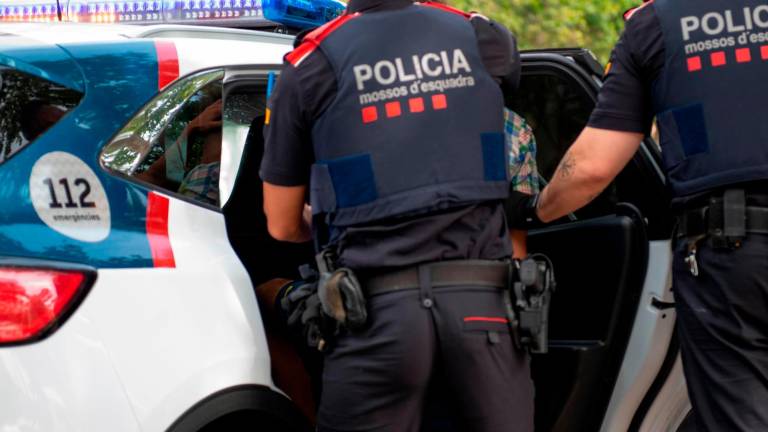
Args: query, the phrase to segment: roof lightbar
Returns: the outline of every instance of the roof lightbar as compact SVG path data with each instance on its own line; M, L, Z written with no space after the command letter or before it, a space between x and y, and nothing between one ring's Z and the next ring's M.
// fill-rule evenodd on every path
M342 14L347 5L337 0L60 0L62 21L98 23L143 24L199 24L232 27L258 27L273 26L277 23L292 28L301 29L319 26ZM58 21L58 12L56 0L0 0L0 22L49 22Z

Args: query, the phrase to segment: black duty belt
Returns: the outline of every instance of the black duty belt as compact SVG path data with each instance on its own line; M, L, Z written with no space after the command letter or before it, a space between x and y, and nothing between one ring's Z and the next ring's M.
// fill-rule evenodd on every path
M415 289L419 288L422 280L434 288L453 286L505 288L509 285L511 267L509 263L498 261L470 260L460 260L458 261L447 261L410 267L405 269L371 277L362 281L363 289L368 296L372 296L397 291Z
M748 206L744 204L733 206L725 205L726 198L718 198L710 199L709 205L683 211L677 218L678 224L677 237L719 236L732 237L737 237L741 234L752 233L768 234L768 207L756 206Z

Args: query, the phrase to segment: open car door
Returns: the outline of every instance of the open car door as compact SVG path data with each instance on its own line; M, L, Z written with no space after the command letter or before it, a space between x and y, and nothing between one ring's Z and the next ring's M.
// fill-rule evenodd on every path
M679 353L673 339L674 315L671 301L670 254L671 223L659 149L651 139L646 139L632 161L598 198L581 210L546 227L529 233L529 252L547 254L553 261L558 285L552 301L550 316L550 353L533 357L533 374L536 387L536 431L611 431L646 430L644 423L657 398L672 370ZM537 143L537 160L542 186L552 177L560 160L586 124L594 106L601 82L602 68L587 50L572 50L524 52L521 88L515 109L532 126ZM668 421L655 430L677 430L689 407L685 393L669 400L664 407Z
M649 139L606 191L585 208L541 230L529 232L529 251L546 253L554 263L558 286L551 305L550 353L533 357L533 374L536 387L536 431L677 431L690 408L680 374L678 350L673 337L674 313L670 288L671 246L671 224L657 145ZM266 232L258 170L263 150L261 107L248 108L249 115L233 115L265 97L269 71L278 72L278 67L229 69L224 80L224 143L222 163L234 175L222 179L222 201L229 239L256 286L275 277L298 277L295 268L312 260L311 244L294 245L273 241ZM602 70L591 55L582 49L523 53L523 77L515 111L524 116L533 129L537 142L537 161L543 182L551 177L563 155L586 124L596 100Z

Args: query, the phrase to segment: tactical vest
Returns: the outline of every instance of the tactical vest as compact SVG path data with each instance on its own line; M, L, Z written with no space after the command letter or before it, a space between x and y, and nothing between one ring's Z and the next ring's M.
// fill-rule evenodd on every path
M467 17L433 7L414 4L403 9L393 11L347 15L304 40L323 51L335 73L338 87L336 98L315 122L311 130L316 162L312 167L310 196L313 211L333 227L347 227L395 216L414 214L508 197L507 153L503 130L503 98L499 87L483 66L474 30Z
M764 0L655 0L654 5L663 30L666 56L665 65L654 87L654 104L660 131L662 152L669 182L675 196L680 197L706 191L719 186L768 178L768 119L765 108L768 97L768 6Z

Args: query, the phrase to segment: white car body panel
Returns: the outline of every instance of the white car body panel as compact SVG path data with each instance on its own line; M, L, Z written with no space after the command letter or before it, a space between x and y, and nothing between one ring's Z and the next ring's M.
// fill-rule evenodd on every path
M235 65L282 64L282 57L291 50L291 45L278 45L238 41L229 41L194 39L167 39L174 42L179 56L179 66L180 78L196 71L216 66ZM200 55L204 51L206 55Z
M120 30L121 26L90 24L62 23L48 23L44 24L32 23L23 23L3 23L0 28L9 33L38 41L47 44L60 44L105 41L125 40L127 37Z
M182 413L204 398L220 390L243 384L255 384L274 388L270 374L269 353L258 307L248 275L229 244L222 214L169 197L169 235L176 262L176 269L145 269L99 270L99 279L92 292L93 314L124 387L143 429L153 431L165 430Z
M622 431L628 430L634 415L657 375L666 356L670 341L674 332L675 314L674 308L662 311L651 305L654 298L666 302L672 302L671 264L672 260L670 241L651 241L649 247L649 257L647 274L639 306L622 366L601 430L605 432Z
M244 148L243 144L246 138L239 129L228 125L225 118L223 128L221 158L221 168L219 180L219 194L220 206L223 208L228 201L233 191L243 153ZM245 131L246 136L248 131Z
M674 366L667 380L651 406L646 416L639 429L639 432L676 432L692 409L688 394L684 376L681 357L678 355Z
M134 414L132 405L123 389L123 383L112 362L113 354L105 343L99 321L95 316L102 306L98 293L92 291L75 314L55 333L47 339L34 344L1 349L0 357L0 432L108 431L113 432L137 432L142 430Z
M166 429L183 413L204 398L221 390L244 384L262 385L276 391L270 375L270 359L260 315L249 277L229 245L222 214L169 197L169 236L177 268L165 269L100 269L97 281L82 304L66 324L47 340L31 345L3 349L0 356L0 393L4 406L0 412L0 431L161 431Z

